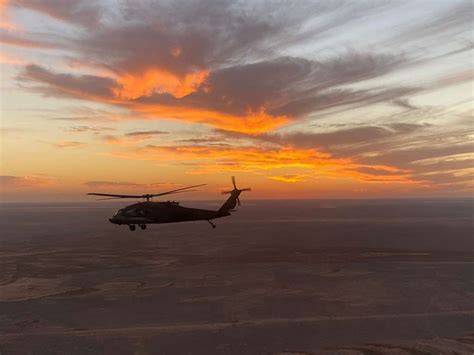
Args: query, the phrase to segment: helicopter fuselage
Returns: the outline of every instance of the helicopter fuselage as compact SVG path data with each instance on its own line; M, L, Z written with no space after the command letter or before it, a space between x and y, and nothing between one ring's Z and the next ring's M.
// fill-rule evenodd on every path
M169 201L167 202L142 202L127 206L117 211L109 220L112 223L120 225L138 225L155 224L172 223L190 221L197 221L202 220L209 221L215 219L231 215L228 211L216 211L179 206L179 203Z

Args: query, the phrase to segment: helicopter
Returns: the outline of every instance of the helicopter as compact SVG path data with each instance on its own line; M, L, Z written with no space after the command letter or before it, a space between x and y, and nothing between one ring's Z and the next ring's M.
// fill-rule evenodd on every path
M179 202L172 201L162 202L154 202L150 200L154 197L156 197L185 192L196 191L191 189L206 185L206 184L195 185L155 194L133 195L98 193L87 193L87 195L106 197L99 200L123 199L132 198L144 198L146 201L133 204L118 210L109 220L111 223L119 225L127 225L131 231L135 231L137 224L142 230L146 229L148 224L155 224L172 223L192 221L206 221L214 228L217 226L211 220L228 216L233 212L236 205L241 205L239 197L243 191L251 191L251 188L238 189L236 185L235 177L232 176L233 189L228 191L223 191L222 194L230 194L229 197L217 211L179 206Z

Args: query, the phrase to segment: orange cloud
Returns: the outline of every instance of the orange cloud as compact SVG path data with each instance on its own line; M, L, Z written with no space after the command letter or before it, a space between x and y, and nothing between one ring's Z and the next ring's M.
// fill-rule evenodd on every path
M168 93L177 98L180 98L194 92L197 87L208 77L208 71L200 71L187 74L181 78L169 72L155 68L147 70L142 74L126 74L116 79L119 86L113 90L115 96L120 99L131 100L141 97L146 97L156 93Z
M22 78L26 80L43 83L45 86L33 88L37 90L44 90L46 94L56 93L86 100L118 106L140 114L148 119L172 119L204 124L220 129L250 134L257 134L270 131L291 121L292 117L284 115L273 116L268 113L265 105L255 109L249 109L245 114L233 114L211 109L194 106L192 102L174 101L170 104L136 101L131 99L162 90L176 96L176 100L195 89L199 82L205 79L203 72L188 75L181 80L170 74L165 73L163 78L155 72L151 72L144 80L139 76L125 76L115 79L106 76L98 77L87 75L79 76L68 74L56 74L37 66L28 66ZM116 117L118 119L133 119L134 115ZM169 83L165 83L167 78L171 79Z
M151 117L149 118L159 117L176 119L191 122L207 124L215 128L249 134L257 134L267 132L277 128L291 121L290 117L286 116L272 116L266 113L265 108L262 108L258 111L254 112L250 111L244 116L238 116L220 112L188 107L159 105L153 104L148 104L132 103L126 107Z
M307 175L287 174L283 175L281 175L271 176L270 179L277 181L279 181L289 183L295 183L305 181L305 179L307 176Z
M88 75L55 74L39 66L32 65L27 67L21 78L25 80L43 83L45 85L33 89L42 90L48 95L52 93L74 97L101 103L116 105L142 115L140 118L157 119L171 119L204 124L220 129L250 134L257 134L267 132L279 127L291 121L292 117L284 115L273 116L269 114L265 105L255 109L249 109L245 114L233 114L211 109L193 106L193 102L185 101L175 101L171 104L164 104L152 102L142 102L131 99L148 95L157 90L176 95L176 99L193 91L206 78L207 72L200 72L186 75L182 80L169 73L156 71L147 72L143 78L139 76L124 76L117 79L106 76L100 77ZM134 119L134 114L126 117L121 116L116 119Z
M115 156L128 159L165 161L175 161L196 166L187 173L194 174L212 174L225 171L234 171L260 173L273 173L283 169L290 169L299 172L294 174L278 175L270 175L269 179L288 182L301 182L305 176L324 176L332 178L347 178L367 182L394 182L410 184L419 183L414 180L409 172L392 166L359 164L348 158L334 158L330 154L318 152L314 149L300 149L288 146L283 148L253 147L201 146L156 146L150 145L145 147L129 151L111 153Z

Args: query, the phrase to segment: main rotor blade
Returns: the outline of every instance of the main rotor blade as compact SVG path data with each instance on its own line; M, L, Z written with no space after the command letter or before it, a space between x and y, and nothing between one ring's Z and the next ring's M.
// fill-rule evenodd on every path
M119 198L141 198L145 195L124 195L114 194L96 193L87 193L87 195L101 196Z
M243 188L245 189L240 189L240 191L251 191L251 188Z
M122 197L111 197L109 198L104 198L96 199L96 201L111 200L122 199Z
M177 193L181 192L194 191L196 190L187 190L190 189L206 185L207 184L201 184L199 185L195 185L182 188L169 191L157 194L153 194L133 195L113 194L101 193L87 193L87 195L99 196L110 197L111 199L130 198L149 198L153 197L160 196Z
M234 189L237 189L236 185L235 176L232 176L232 181Z
M182 190L186 190L197 187L205 186L207 184L202 184L198 185L195 185L182 188L169 191L157 194L150 194L147 196L152 197L163 196L165 195L172 194L180 192L185 192Z
M197 189L192 189L194 190L189 190L179 191L171 193L169 194L173 194L184 193L198 191ZM152 197L157 195L150 195Z

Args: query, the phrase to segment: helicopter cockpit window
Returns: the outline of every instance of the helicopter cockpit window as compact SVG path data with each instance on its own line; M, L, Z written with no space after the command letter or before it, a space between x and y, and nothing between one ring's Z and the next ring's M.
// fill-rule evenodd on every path
M125 210L124 213L126 216L136 216L137 214L137 209L133 208L131 209Z
M123 211L123 209L121 209L117 210L114 214L113 217L115 217L122 213Z

